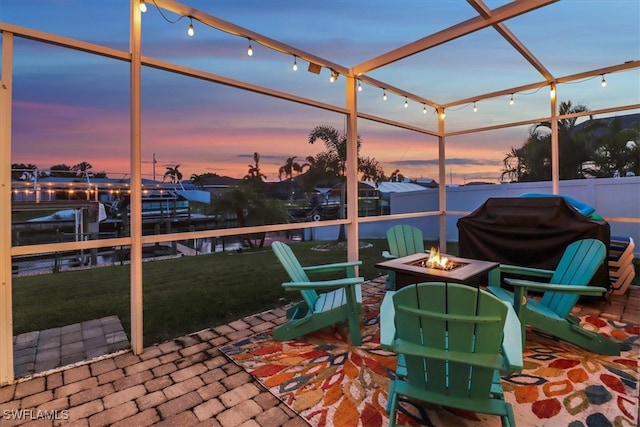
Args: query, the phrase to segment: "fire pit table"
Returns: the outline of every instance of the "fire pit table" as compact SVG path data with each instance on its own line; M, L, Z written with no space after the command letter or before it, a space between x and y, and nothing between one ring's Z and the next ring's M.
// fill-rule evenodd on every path
M396 272L396 290L411 284L430 281L436 281L460 283L470 285L475 278L499 266L499 263L487 261L454 257L447 255L443 255L447 261L447 265L441 265L431 266L430 258L433 254L432 250L431 255L428 253L419 253L374 264L379 268Z

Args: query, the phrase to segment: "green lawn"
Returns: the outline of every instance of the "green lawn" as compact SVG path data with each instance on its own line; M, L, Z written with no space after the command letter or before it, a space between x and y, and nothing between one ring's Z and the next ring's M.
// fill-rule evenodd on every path
M298 293L282 291L281 283L289 279L270 249L265 248L235 252L218 253L143 263L144 293L144 325L145 345L163 341L270 309L300 298ZM13 278L14 334L57 327L116 314L120 318L126 331L130 330L129 301L129 266L109 266L77 271ZM346 260L346 250L317 251L310 249L319 242L299 242L291 245L303 265L313 265ZM374 246L360 250L360 259L364 262L359 273L368 280L384 273L373 265L382 260L381 253L386 247L386 240L366 240ZM456 253L457 247L453 246L449 252Z

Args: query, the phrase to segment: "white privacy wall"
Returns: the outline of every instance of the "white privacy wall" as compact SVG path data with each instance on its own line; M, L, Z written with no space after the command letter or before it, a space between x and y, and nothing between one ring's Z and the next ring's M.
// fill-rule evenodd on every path
M640 218L640 177L626 177L622 178L604 178L560 181L560 194L572 197L594 207L597 213L606 218ZM538 182L534 183L512 183L496 185L476 185L447 188L447 212L457 211L470 213L480 206L490 197L517 197L524 193L552 193L551 182ZM427 189L423 191L390 193L391 214L418 212L430 212L438 210L438 189ZM359 227L360 238L385 238L387 229L398 222L415 225L422 230L425 239L437 241L439 237L438 216L420 218L361 223ZM610 221L611 236L632 237L636 243L636 254L640 253L640 224L634 224ZM338 226L306 229L305 239L318 240L332 240L338 236ZM462 215L447 215L447 241L458 241L457 221Z
M594 207L597 213L606 218L640 218L640 177L625 177L623 178L606 178L560 181L560 194L572 197ZM551 182L537 182L535 183L514 183L495 185L478 185L447 188L447 211L458 211L471 212L483 204L486 199L492 197L516 197L524 193L552 193ZM391 194L391 214L438 210L438 196L437 189L430 189L424 192L400 193ZM636 243L636 252L640 246L640 225L610 221L611 236L623 236L632 237ZM416 220L428 240L438 240L438 221L436 217ZM458 241L458 232L456 224L460 216L447 216L447 241ZM386 229L390 223L378 223ZM367 236L361 229L361 236Z

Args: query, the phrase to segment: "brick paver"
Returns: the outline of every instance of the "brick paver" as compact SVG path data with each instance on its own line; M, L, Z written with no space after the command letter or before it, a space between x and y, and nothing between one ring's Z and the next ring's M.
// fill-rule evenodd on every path
M42 420L33 425L83 427L94 427L110 425L115 427L142 426L262 427L306 427L308 424L251 377L248 373L226 358L218 348L238 336L268 329L274 325L284 322L284 310L276 309L163 343L150 346L141 356L127 352L48 374L20 380L16 384L0 387L0 410L31 409L66 411L69 419L63 423L51 420ZM632 286L626 296L614 296L608 301L595 301L588 306L580 305L575 307L574 314L591 313L613 319L640 323L640 287ZM367 283L370 290L384 289L384 278ZM27 420L1 420L0 425L31 425Z

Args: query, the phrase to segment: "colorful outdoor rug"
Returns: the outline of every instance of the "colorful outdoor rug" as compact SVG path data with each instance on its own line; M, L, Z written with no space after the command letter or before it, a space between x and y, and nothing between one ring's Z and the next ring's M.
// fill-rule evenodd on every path
M387 425L386 403L389 380L394 374L396 359L394 355L381 349L379 345L379 307L383 294L364 296L365 322L362 347L349 346L348 331L342 328L328 328L299 340L284 342L272 341L269 331L226 345L220 350L253 376L275 395L314 426L374 427ZM575 346L530 332L527 336L524 370L520 373L503 378L505 397L514 407L516 422L519 426L588 427L638 425L638 396L640 328L585 316L583 326L607 335L622 343L623 351L620 357L595 355ZM404 400L401 404L399 422L409 426L500 426L499 417L462 411Z

